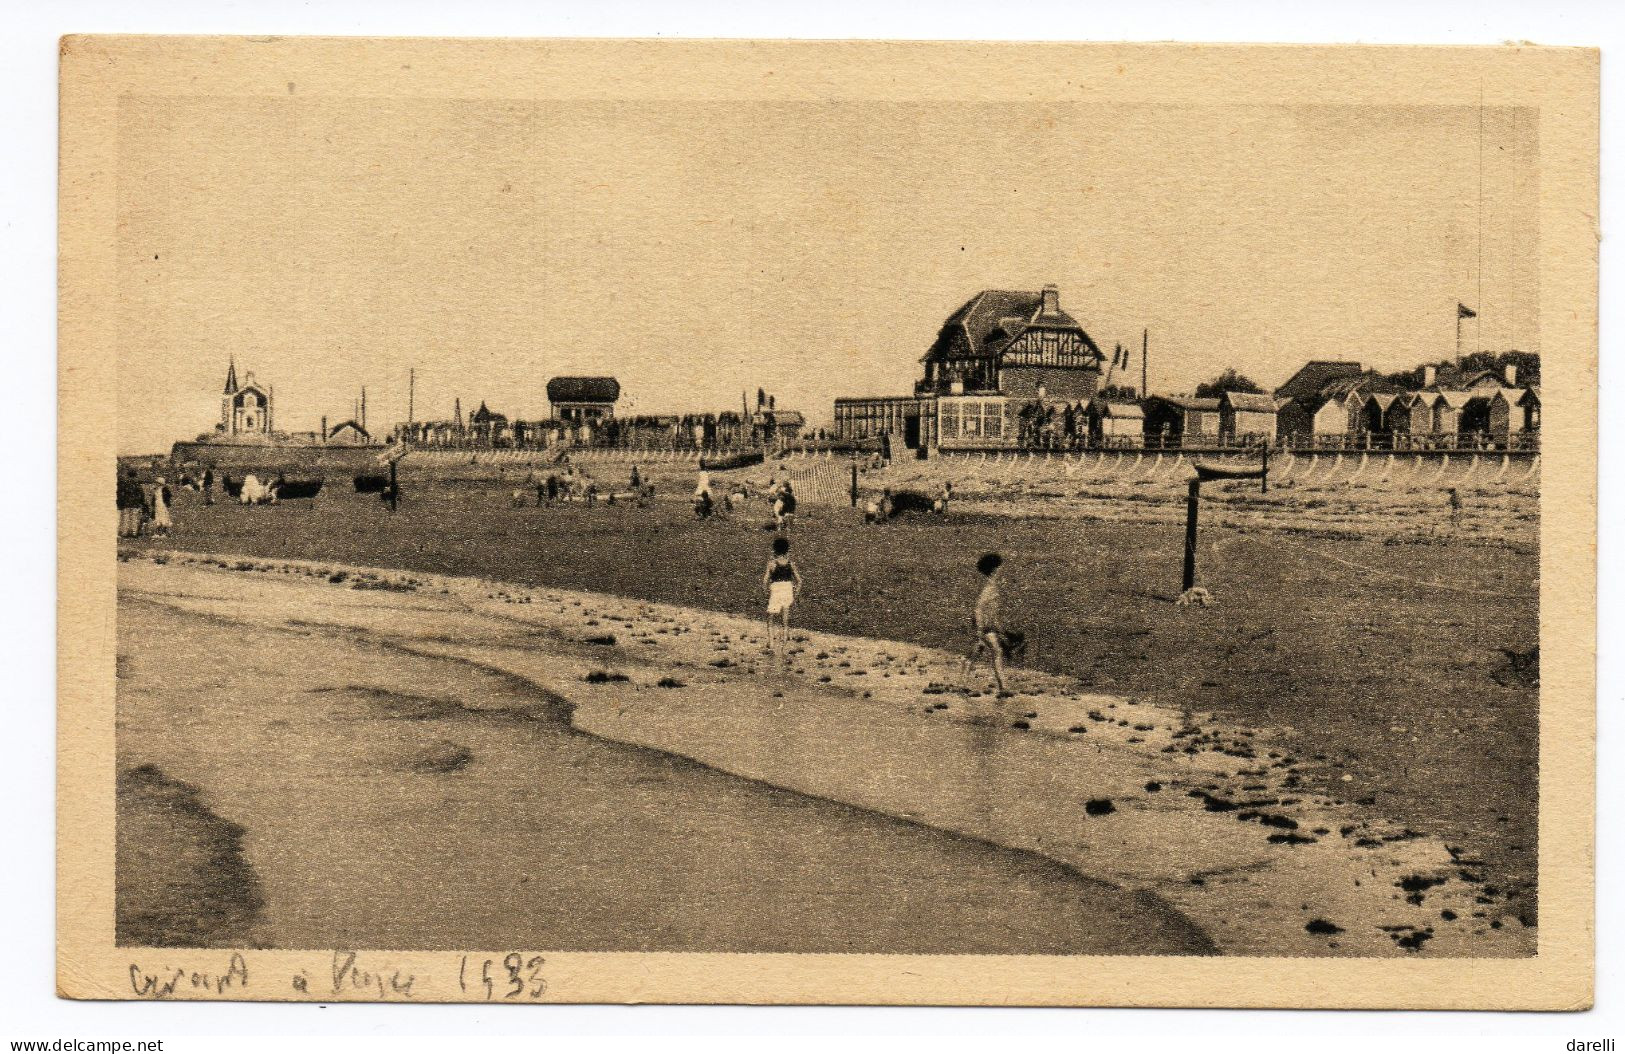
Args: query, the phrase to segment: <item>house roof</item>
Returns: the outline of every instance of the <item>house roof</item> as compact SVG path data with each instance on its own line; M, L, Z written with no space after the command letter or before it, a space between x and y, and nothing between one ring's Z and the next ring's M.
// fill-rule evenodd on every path
M489 410L483 400L478 409L469 417L470 423L475 424L507 422L505 415Z
M1526 394L1526 390L1519 388L1504 388L1495 393L1496 396L1501 398L1510 404L1517 405L1521 403Z
M235 393L238 388L238 384L235 366L234 358L229 361L228 369L223 392L224 395L230 395Z
M1524 402L1540 403L1540 385L1532 385L1526 390L1522 400Z
M370 433L352 418L333 425L326 434L330 438L337 435L344 429L352 429L363 437L370 438Z
M1101 414L1106 417L1130 419L1144 419L1144 410L1138 403L1106 401L1101 406Z
M804 425L805 419L801 412L793 410L777 411L777 410L763 412L762 416L774 425L780 427L788 425L797 426Z
M1360 362L1332 360L1310 360L1273 392L1278 398L1310 398L1321 394L1328 383L1339 378L1361 375L1362 371Z
M559 376L549 380L546 387L549 402L592 402L613 403L619 399L621 389L617 378L605 376Z
M1384 411L1388 410L1390 407L1400 396L1396 393L1377 392L1370 395L1367 400L1369 402L1374 402Z
M1276 412L1276 402L1271 396L1260 393L1250 393L1226 391L1219 397L1221 403L1228 403L1232 409L1247 412L1272 413Z
M1055 312L1043 312L1044 300L1042 292L994 290L985 290L978 293L948 317L924 360L943 359L954 349L957 337L963 336L970 357L995 357L1030 329L1075 333L1098 359L1105 359L1098 347L1075 319L1057 306Z
M1219 409L1219 399L1177 395L1172 396L1160 395L1152 395L1147 401L1161 401L1185 410L1214 411Z
M1487 382L1500 387L1502 382L1502 375L1494 369L1466 370L1447 365L1438 367L1435 374L1435 388L1444 389L1465 390Z
M1436 403L1441 400L1454 409L1459 409L1478 396L1473 392L1453 390L1440 390L1434 393Z

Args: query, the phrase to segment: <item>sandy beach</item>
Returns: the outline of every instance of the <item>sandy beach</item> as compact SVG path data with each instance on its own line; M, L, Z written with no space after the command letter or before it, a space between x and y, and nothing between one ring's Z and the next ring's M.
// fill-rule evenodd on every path
M191 788L210 814L241 829L241 853L260 886L252 939L279 947L343 945L346 934L385 934L399 947L460 947L531 937L536 947L719 950L884 950L1486 956L1531 954L1534 939L1468 853L1425 830L1381 821L1303 786L1295 758L1276 749L1271 730L1090 691L1063 675L1027 671L1013 700L959 687L957 656L938 649L824 632L800 632L785 664L764 654L761 622L677 605L453 576L369 569L327 562L171 553L121 562L120 769L151 768ZM652 804L675 793L699 804L678 810Z

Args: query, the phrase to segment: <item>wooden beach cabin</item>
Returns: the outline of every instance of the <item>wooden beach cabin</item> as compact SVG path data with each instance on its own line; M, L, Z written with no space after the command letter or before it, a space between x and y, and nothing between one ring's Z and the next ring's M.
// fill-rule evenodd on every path
M1151 396L1144 401L1144 433L1147 446L1158 447L1199 447L1214 444L1219 436L1219 399L1187 396Z
M1541 425L1541 412L1540 389L1539 385L1534 385L1526 389L1520 402L1520 406L1523 412L1523 430L1527 433L1539 433Z
M1088 406L1088 427L1090 440L1097 445L1120 446L1140 443L1145 434L1145 414L1140 404L1132 401L1116 401L1096 398Z
M1277 434L1277 413L1275 401L1271 396L1260 393L1247 393L1226 391L1219 396L1219 433L1226 442L1272 440Z

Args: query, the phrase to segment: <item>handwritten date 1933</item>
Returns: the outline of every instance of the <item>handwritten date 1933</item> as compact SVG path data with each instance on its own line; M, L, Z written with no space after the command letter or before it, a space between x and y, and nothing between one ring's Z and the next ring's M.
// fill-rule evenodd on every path
M540 1000L547 991L547 985L540 973L545 962L544 956L510 952L498 960L489 958L471 960L469 956L462 956L458 979L460 988L465 993L473 992L488 1000Z

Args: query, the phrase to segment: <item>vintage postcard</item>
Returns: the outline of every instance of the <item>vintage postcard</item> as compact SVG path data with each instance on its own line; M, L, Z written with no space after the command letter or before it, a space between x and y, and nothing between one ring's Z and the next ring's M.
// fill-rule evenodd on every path
M100 37L67 37L61 50L59 991L76 999L1582 1008L1591 1001L1598 54L1584 49Z

